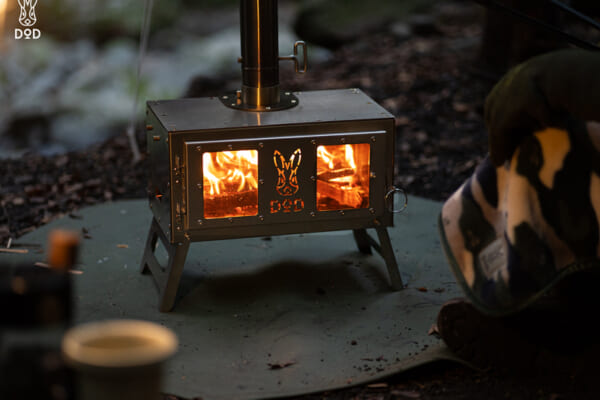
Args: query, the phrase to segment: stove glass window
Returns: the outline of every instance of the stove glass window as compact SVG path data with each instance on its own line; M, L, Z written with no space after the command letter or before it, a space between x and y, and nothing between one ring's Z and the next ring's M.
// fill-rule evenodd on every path
M365 208L369 208L369 182L370 160L370 146L367 142L360 144L354 144L318 146L317 151L317 211Z
M208 219L232 217L253 216L258 215L258 150L241 150L237 151L207 152L203 154L203 184L204 206L204 216Z

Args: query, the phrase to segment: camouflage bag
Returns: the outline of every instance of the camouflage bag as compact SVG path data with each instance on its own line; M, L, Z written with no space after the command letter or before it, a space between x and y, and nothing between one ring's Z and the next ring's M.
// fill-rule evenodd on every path
M458 282L473 305L486 314L501 315L517 311L527 306L544 294L564 277L577 271L600 266L600 124L594 122L584 123L572 118L560 128L545 128L523 139L509 161L497 167L487 158L476 170L473 176L462 185L444 204L439 221L440 234L446 255Z

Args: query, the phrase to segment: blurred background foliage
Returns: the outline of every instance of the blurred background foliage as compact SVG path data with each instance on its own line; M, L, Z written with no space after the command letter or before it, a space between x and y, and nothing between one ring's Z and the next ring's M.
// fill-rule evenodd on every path
M16 156L31 150L47 154L77 149L123 132L133 113L133 101L137 86L137 65L140 31L145 0L38 0L36 7L37 21L34 27L43 33L39 40L15 40L13 33L19 26L17 0L0 0L6 7L0 46L0 157ZM212 87L222 87L223 92L234 89L239 82L239 0L154 0L148 51L144 61L139 85L140 93L136 115L141 124L146 100L182 97L193 82ZM329 51L377 30L381 30L413 13L423 12L433 4L434 0L279 0L279 38L281 54L289 54L296 39L309 41L309 58L312 65L328 58Z

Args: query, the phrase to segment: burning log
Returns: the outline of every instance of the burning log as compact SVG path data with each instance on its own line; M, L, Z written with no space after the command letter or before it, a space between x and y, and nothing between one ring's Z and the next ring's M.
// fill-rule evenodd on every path
M320 181L329 182L334 179L348 177L352 178L355 174L355 170L351 168L341 168L343 169L331 170L327 170L317 173L317 179ZM349 179L350 182L353 179Z
M327 199L335 201L343 208L360 208L363 202L364 197L360 188L345 189L338 185L318 180L317 183L317 206L319 210L339 209L339 207L332 207L328 203Z
M258 190L249 190L245 191L232 193L224 193L219 195L205 196L204 203L204 211L206 218L218 218L257 215L258 211Z

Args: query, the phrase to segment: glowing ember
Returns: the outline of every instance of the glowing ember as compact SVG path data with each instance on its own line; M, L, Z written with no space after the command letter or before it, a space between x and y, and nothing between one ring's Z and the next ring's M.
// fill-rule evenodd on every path
M369 207L369 164L370 145L366 143L354 144L323 146L317 147L317 208L320 211L363 208Z
M207 153L203 153L203 167L204 213L206 218L219 218L258 215L258 152L254 150L241 150Z

